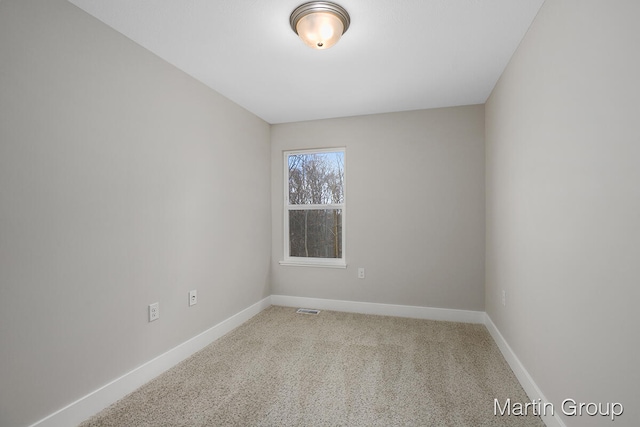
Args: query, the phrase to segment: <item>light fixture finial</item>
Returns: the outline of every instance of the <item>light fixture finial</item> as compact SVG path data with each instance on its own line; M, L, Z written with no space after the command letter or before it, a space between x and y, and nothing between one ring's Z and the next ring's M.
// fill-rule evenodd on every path
M342 35L346 32L350 24L350 17L347 11L339 5L331 2L321 1L312 1L298 6L292 13L290 17L290 24L292 29L303 41L307 45L315 49L328 49L337 43Z

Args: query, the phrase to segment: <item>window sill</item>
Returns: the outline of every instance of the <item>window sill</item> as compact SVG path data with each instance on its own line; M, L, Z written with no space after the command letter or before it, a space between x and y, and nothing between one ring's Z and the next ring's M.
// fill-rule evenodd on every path
M333 268L343 269L347 267L346 261L342 260L335 261L317 260L287 260L278 262L282 266L308 267Z

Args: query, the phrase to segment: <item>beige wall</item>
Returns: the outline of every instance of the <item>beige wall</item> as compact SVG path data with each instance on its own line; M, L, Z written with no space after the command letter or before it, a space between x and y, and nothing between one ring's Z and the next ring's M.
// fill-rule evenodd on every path
M9 1L0 4L0 426L24 426L46 416L268 295L270 248L270 158L268 125L63 0ZM161 319L147 323L147 304L160 301ZM200 302L193 308L187 306L187 292L197 288Z
M272 294L369 302L475 310L484 310L484 106L461 107L274 125L271 132L272 208ZM278 263L283 257L283 150L346 146L347 213L346 232L347 269L337 269L282 266ZM366 279L357 279L357 267L366 268Z
M640 316L637 306L640 296L640 103L640 32L637 19L640 14L640 1L620 1L547 0L486 104L487 182L486 310L544 394L558 407L565 397L584 402L622 402L627 413L615 421L616 426L640 426L639 384ZM567 426L599 426L611 423L601 417L562 417ZM502 288L507 291L506 307L499 302Z

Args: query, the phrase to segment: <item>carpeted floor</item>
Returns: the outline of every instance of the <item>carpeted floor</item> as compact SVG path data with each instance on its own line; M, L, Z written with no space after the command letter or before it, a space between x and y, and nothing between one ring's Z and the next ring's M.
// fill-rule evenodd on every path
M83 423L80 427L103 426L388 426L545 426L537 416L494 416L494 397L503 404L508 397L513 402L530 402L484 326L480 325L322 311L318 316L296 314L295 309L272 306L233 331L113 405Z

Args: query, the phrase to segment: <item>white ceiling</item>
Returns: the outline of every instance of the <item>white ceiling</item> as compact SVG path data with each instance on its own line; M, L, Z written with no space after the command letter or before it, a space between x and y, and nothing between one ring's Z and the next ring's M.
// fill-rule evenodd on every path
M337 45L325 51L312 50L303 44L289 26L289 15L303 0L68 0L154 53L270 123L276 123L484 103L528 28L544 0L334 0L348 10L351 17L351 26Z

